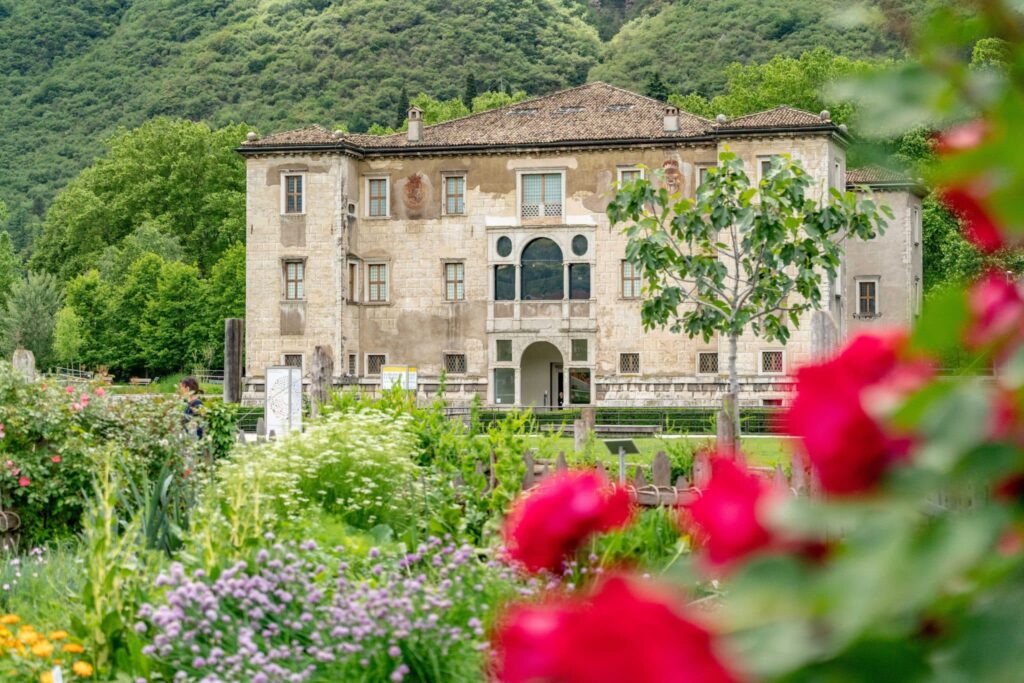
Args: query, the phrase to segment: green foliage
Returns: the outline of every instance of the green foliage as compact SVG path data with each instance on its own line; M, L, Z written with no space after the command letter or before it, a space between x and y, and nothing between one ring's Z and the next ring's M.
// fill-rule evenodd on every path
M711 97L721 92L726 84L726 67L731 64L749 64L765 61L777 55L794 57L819 46L826 46L838 53L854 59L902 56L901 41L883 26L837 26L832 19L845 6L836 0L810 4L801 0L764 0L757 2L722 0L714 3L698 2L666 3L660 11L637 18L625 25L607 45L602 62L591 70L590 78L634 89L638 80L660 71L671 91ZM904 0L896 6L912 7L921 3L914 0Z
M82 172L60 193L49 210L31 262L34 266L69 278L112 258L107 250L136 232L134 243L123 248L137 252L147 248L139 242L154 231L180 243L189 261L207 273L226 248L244 237L244 163L234 149L243 140L248 127L241 124L214 130L203 124L157 117L134 130L120 133L109 141L107 153ZM174 251L166 239L153 246L167 253Z
M158 373L183 368L185 360L199 355L207 337L204 326L205 304L205 293L200 284L198 270L194 267L176 261L163 264L153 297L146 308L141 327L143 339L142 351L148 366Z
M47 273L29 272L24 279L17 281L12 288L4 306L0 311L0 356L9 357L15 348L25 348L33 352L38 367L45 367L49 363L53 340L55 319L62 302L62 291L57 279Z
M69 366L74 365L78 359L82 346L82 325L81 320L72 307L66 305L58 311L55 319L53 353L56 362Z
M0 306L2 306L14 285L21 278L21 261L16 252L9 233L4 230L0 230Z
M656 71L649 77L645 86L644 94L649 97L664 102L668 101L669 95L668 87L661 78L660 72Z

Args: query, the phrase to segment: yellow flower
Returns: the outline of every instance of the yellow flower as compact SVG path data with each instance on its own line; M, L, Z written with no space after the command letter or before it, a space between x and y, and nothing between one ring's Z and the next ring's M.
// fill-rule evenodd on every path
M58 641L66 639L68 636L68 632L63 630L57 630L49 633L48 638L51 640Z
M44 672L40 675L40 683L53 683L53 676L52 672L48 671Z
M0 617L0 624L11 625L19 622L21 618L16 615L12 614L8 614Z
M32 653L37 656L46 658L51 656L54 651L54 645L45 640L41 640L34 644L31 649Z
M31 629L21 628L18 633L18 640L19 640L26 645L31 646L35 644L43 639L42 635Z
M82 645L74 643L68 643L63 645L62 650L65 652L75 654L79 654L84 652L84 648Z
M93 667L87 662L79 660L74 663L71 670L78 676L83 677L90 677L93 672Z

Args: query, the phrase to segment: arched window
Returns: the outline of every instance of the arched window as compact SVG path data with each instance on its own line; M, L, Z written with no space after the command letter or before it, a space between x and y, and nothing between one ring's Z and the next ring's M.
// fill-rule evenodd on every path
M523 251L521 257L521 300L560 300L564 298L563 259L561 250L555 242L548 238L537 238L529 243Z

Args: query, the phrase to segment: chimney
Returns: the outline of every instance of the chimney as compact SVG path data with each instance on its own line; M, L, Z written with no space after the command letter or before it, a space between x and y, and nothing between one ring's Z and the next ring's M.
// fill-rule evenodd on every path
M667 105L664 110L664 131L669 132L678 132L679 128L679 111L677 107L669 105Z
M408 141L413 142L421 142L423 135L423 131L422 110L414 106L408 110Z

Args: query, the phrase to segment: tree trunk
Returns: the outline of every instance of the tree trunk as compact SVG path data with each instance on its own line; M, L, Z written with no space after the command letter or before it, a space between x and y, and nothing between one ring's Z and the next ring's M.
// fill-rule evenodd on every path
M334 367L332 350L330 346L315 346L311 371L311 413L314 418L319 415L320 407L329 400Z
M739 453L740 426L739 421L738 388L737 354L738 336L730 336L728 353L729 385L728 392L722 396L722 406L719 412L717 433L719 449L730 450L734 453Z
M242 367L243 345L243 320L238 318L226 318L224 326L224 372L223 399L224 403L240 403L242 396Z

